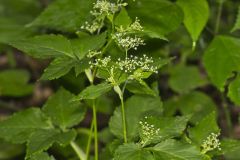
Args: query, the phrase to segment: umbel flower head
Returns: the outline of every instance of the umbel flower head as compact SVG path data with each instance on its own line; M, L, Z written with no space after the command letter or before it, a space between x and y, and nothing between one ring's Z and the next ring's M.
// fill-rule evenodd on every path
M144 40L141 38L135 35L133 36L130 35L135 32L143 31L143 28L140 23L140 21L136 16L136 20L131 25L126 28L125 28L122 26L121 26L117 28L117 32L112 36L114 40L115 40L118 45L127 51L131 49L133 49L137 50L137 46L138 47L141 45L145 45Z
M149 124L146 120L148 119L147 115L145 118L144 116L144 120L139 122L140 128L142 132L141 141L140 140L141 145L144 145L155 138L156 137L158 136L159 138L160 134L159 136L160 132L160 128L155 127L153 124Z
M216 133L212 133L205 139L207 140L204 140L201 146L202 148L202 153L204 154L215 149L221 150L220 144L221 146L220 139L219 141L218 137L220 134L221 133L214 134Z
M81 29L85 30L93 34L94 33L102 28L104 19L107 17L105 16L113 15L121 9L121 7L129 5L127 3L123 3L121 2L117 3L113 3L106 0L97 0L96 3L93 3L93 10L89 12L94 18L95 19L91 22L85 22L85 24L81 26Z

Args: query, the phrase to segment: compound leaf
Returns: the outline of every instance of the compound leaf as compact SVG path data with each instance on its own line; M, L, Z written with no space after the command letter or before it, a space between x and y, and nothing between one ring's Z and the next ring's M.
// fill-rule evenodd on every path
M61 88L61 89L57 91L57 93L51 96L46 103L43 108L43 110L52 120L54 124L64 129L72 127L75 125L76 125L82 121L84 117L86 111L79 101L72 101L72 98L75 96L63 88Z

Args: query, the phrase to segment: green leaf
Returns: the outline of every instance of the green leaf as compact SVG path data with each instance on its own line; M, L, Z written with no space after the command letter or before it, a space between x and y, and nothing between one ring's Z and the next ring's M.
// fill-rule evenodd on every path
M0 140L0 158L1 160L5 160L14 159L14 158L19 156L23 154L25 150L25 146L23 145L18 145L6 142L1 139Z
M239 74L235 80L233 80L229 86L228 92L228 96L235 104L240 105L240 76Z
M76 132L74 131L70 131L62 133L59 130L53 129L49 130L39 130L32 134L32 135L28 141L27 148L27 157L30 157L34 155L35 154L37 154L47 150L48 149L55 143L57 143L64 146L70 143L76 136Z
M43 35L39 36L35 36L35 37L17 41L11 42L10 43L12 46L22 51L35 58L41 58L43 59L50 58L54 57L53 58L61 56L68 56L74 58L74 57L70 41L63 36L61 35Z
M183 95L179 97L175 98L172 99L173 103L172 105L176 106L180 111L183 115L192 115L192 117L190 120L191 122L195 124L196 123L203 119L204 117L213 112L216 112L217 110L216 104L213 101L210 97L205 94L201 92L200 92L195 91L188 94ZM167 105L163 107L165 108L170 107Z
M144 82L143 81L140 83L137 81L129 81L127 84L126 89L135 94L142 94L156 96L156 93Z
M65 75L76 65L77 61L71 58L66 56L61 56L63 57L59 57L53 60L47 68L45 69L43 74L41 78L43 80L50 80L57 79Z
M151 137L151 139L146 142L143 142L146 144L144 144L145 146L153 143L159 143L159 142L170 138L174 138L179 136L183 134L183 133L186 128L188 122L190 118L190 116L176 117L161 117L152 116L148 117L145 117L142 121L143 123L147 122L147 124L152 125L157 129L159 129L159 132L157 136ZM145 134L144 136L143 131L140 126L139 132L140 134L140 138L143 139L145 138Z
M43 152L41 153L36 154L29 159L30 160L55 160L55 159L52 155L51 157L46 153Z
M233 32L240 29L240 7L239 5L238 13L236 19L236 21L233 28L232 28L231 32Z
M192 40L195 42L198 40L199 36L207 23L209 16L209 8L207 0L187 0L189 1L183 0L178 0L177 3L182 9L184 13L184 24L186 27L191 36Z
M62 88L61 89L57 91L57 93L51 96L46 103L43 108L43 111L50 117L51 117L53 123L64 129L73 127L75 125L79 124L83 119L85 115L86 110L81 104L79 101L71 101L71 99L75 96L63 88Z
M128 27L132 22L131 18L130 18L126 9L124 8L122 8L120 12L115 19L114 22L115 25L118 26Z
M0 25L1 23L0 30L0 43L4 43L6 44L11 41L19 39L22 39L27 37L31 35L32 34L32 30L25 28L23 25L19 24L13 20L12 20L8 18L0 17Z
M153 156L150 151L148 151L142 148L141 147L139 144L129 143L130 144L125 144L118 147L114 155L114 160L128 160L126 159L133 160L154 160Z
M0 122L0 137L8 141L15 143L23 143L28 140L32 133L40 129L48 129L52 127L52 126L48 118L42 113L40 109L36 108L33 108L17 113L5 120Z
M84 58L84 57L89 51L93 51L98 50L106 43L107 32L105 32L99 35L93 35L83 34L77 33L79 34L79 38L71 41L73 50L75 55L80 59Z
M206 84L206 80L204 78L201 74L197 67L193 66L189 66L177 65L170 71L170 75L169 84L172 89L177 92L182 94L187 93L194 89L198 87L200 87Z
M28 82L30 78L30 76L28 72L24 70L5 70L1 72L0 73L0 96L11 96L16 97L25 96L31 94L33 90L33 85L28 84Z
M224 156L227 160L237 160L240 158L238 158L240 155L240 142L239 140L231 139L223 139L221 142L221 147L222 151L221 151Z
M183 13L179 7L173 3L168 1L164 1L158 0L159 1L153 0L138 0L138 2L129 2L129 7L128 12L129 10L129 15L134 18L137 17L140 19L141 23L143 26L145 31L149 31L158 35L161 37L177 29L183 20Z
M75 100L90 99L95 99L104 94L108 92L112 89L112 85L107 83L103 83L96 85L92 85L86 88L75 98L73 99Z
M74 68L75 72L76 76L77 76L81 73L85 71L85 70L90 68L89 59L88 58L84 58L82 59L78 61L77 60L77 64L76 62Z
M86 20L88 20L90 13L91 8L92 10L94 0L62 0L58 1L55 1L51 4L42 12L40 16L33 21L30 25L31 26L36 26L48 28L62 31L73 32L77 31L82 25Z
M226 80L232 76L232 72L235 71L239 71L240 69L240 62L239 64L240 58L240 41L239 39L227 36L217 36L211 43L207 50L205 51L203 59L203 62L209 76L213 84L218 87L221 91L223 91Z
M138 130L138 125L141 118L145 115L149 113L160 114L162 111L162 105L161 101L159 97L156 97L144 95L135 95L131 97L125 102L125 110L127 129L127 135L129 139L130 139L134 138L137 134ZM110 129L111 131L115 136L119 138L123 138L123 132L122 134L123 129L122 124L122 116L120 107L118 107L114 112L114 114L111 118L109 122Z
M200 147L203 142L211 133L215 133L216 134L220 132L219 128L217 124L216 118L216 114L217 113L213 112L212 113L208 115L198 123L197 123L195 127L189 129L189 135L190 137L193 141L195 143Z
M165 160L169 159L176 160L202 160L203 158L200 152L195 146L185 143L170 139L158 144L152 148L152 152L153 150L155 160Z

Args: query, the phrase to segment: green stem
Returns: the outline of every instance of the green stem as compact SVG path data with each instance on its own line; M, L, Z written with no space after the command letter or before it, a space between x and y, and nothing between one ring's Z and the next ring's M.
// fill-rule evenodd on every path
M125 109L123 97L121 95L120 99L121 101L121 105L122 119L123 129L124 143L127 143L127 133L126 122Z
M214 33L216 34L214 35L217 35L219 31L219 27L222 14L223 2L222 0L219 4L217 14L216 24Z
M93 119L94 133L94 138L95 142L94 140L95 144L94 142L95 154L95 160L98 160L98 136L97 121L97 116L96 103L95 105L96 101L94 99L93 101Z
M73 149L76 153L79 158L79 160L86 160L86 156L80 147L79 147L73 140L70 144Z
M92 140L92 136L94 124L94 121L92 120L90 133L89 136L86 149L86 159L88 160L90 151L90 148Z

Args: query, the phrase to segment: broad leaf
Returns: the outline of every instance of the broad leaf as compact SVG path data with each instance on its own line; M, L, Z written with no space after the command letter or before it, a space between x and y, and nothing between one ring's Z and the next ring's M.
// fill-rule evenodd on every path
M202 145L203 141L207 139L207 138L211 133L215 133L216 134L220 132L219 128L217 124L216 118L216 114L217 113L213 112L212 113L208 115L198 123L197 123L195 127L189 129L189 135L193 142L200 146Z
M38 130L37 132L33 133L29 140L28 139L27 150L27 157L30 157L35 154L40 153L47 150L48 149L55 143L57 143L61 145L66 145L70 143L76 137L76 133L73 131L66 132L62 133L59 131L55 129L51 129L53 130Z
M112 89L112 85L107 83L103 83L96 85L92 85L86 88L75 98L73 99L75 100L90 99L95 99L111 90Z
M155 92L144 82L142 80L142 83L140 83L137 81L132 81L128 82L126 87L127 89L128 90L133 93L136 94L141 94L145 95L144 94L146 95L157 96Z
M45 69L43 74L41 78L43 80L50 80L57 79L65 75L76 65L77 62L78 61L66 56L61 56L63 57L59 57L53 60L47 68Z
M52 120L54 124L64 129L72 127L75 125L76 125L82 121L84 117L85 113L85 108L77 101L71 101L71 99L75 96L66 90L62 88L59 90L58 90L56 94L50 97L46 103L43 108L43 110Z
M47 129L52 128L52 126L49 120L38 108L31 108L33 109L28 109L24 111L17 113L5 120L0 122L0 137L14 143L23 143L28 140L31 135L31 134L40 129Z
M132 22L131 18L130 18L126 9L124 8L122 8L121 11L115 19L114 22L115 25L118 26L128 27Z
M207 23L209 16L209 8L207 0L178 0L177 3L182 9L184 13L184 24L186 27L191 36L192 40L195 42L198 40L199 36Z
M54 160L56 159L52 156L49 156L47 153L43 152L41 153L39 153L31 157L29 160Z
M221 142L221 147L222 151L221 151L224 156L227 160L238 160L240 155L240 142L239 140L231 139L223 139Z
M202 160L203 158L199 150L193 145L181 142L178 142L178 141L170 139L158 144L152 148L152 152L153 150L155 160L165 160L169 159L176 160Z
M40 36L35 36L35 37L17 41L9 42L11 43L9 44L18 49L35 58L42 58L44 59L54 57L64 56L74 57L70 41L63 36L61 35L42 35Z
M133 18L137 17L140 19L141 23L143 26L145 31L149 31L158 35L161 37L177 29L183 20L183 13L179 7L173 3L172 3L168 1L164 1L158 0L159 1L153 0L139 0L136 2L129 2L129 7L128 12L129 10L129 15Z
M183 134L183 133L186 128L188 121L190 118L190 116L180 117L157 117L149 116L151 117L146 117L142 120L143 124L146 122L150 125L153 125L155 129L159 129L159 130L158 134L150 139L146 142L144 142L145 144L143 145L148 145L154 143L156 144L157 143L164 140L171 138L177 137ZM145 137L143 133L143 131L140 125L140 138L142 139Z
M51 4L42 12L40 16L33 21L30 25L31 26L36 26L48 28L62 31L66 31L73 32L77 31L88 18L90 14L90 10L92 9L94 0L61 0L59 1L55 1Z
M233 71L239 71L240 69L240 41L239 39L227 36L217 36L211 43L207 50L205 51L203 59L203 62L209 76L214 85L215 85L222 91L224 90L224 86L227 79L231 77Z
M30 76L28 72L24 70L6 70L1 72L0 73L0 96L11 96L16 97L25 96L31 94L33 90L33 85L28 84L28 82L30 78Z
M25 150L25 146L23 145L19 145L13 144L9 142L6 142L1 139L0 140L0 158L1 160L5 160L14 159L14 158L19 156L23 154Z
M125 102L125 111L127 127L127 135L129 139L131 139L137 136L139 122L142 117L150 113L159 114L161 114L162 110L162 105L161 101L159 97L155 97L143 95L135 95L131 97ZM122 115L120 107L117 107L115 111L109 122L110 129L113 134L119 138L123 138Z
M179 65L177 66L171 70L170 75L169 84L172 89L177 92L183 94L183 93L187 93L194 89L198 87L200 87L206 84L206 80L204 78L200 73L200 72L197 67L193 66L185 66Z
M91 35L91 36L87 34L77 33L79 34L79 38L71 41L73 50L75 55L80 59L81 59L90 51L96 51L100 49L105 43L106 42L107 32L105 32L99 35Z
M194 91L194 92L189 93L181 96L170 99L164 103L164 110L167 116L168 115L173 115L176 113L177 109L184 115L192 115L192 117L190 120L191 122L195 124L196 123L203 119L204 117L213 112L217 110L216 104L213 101L210 97L205 94L201 92Z
M232 28L231 32L233 32L240 29L240 7L239 5L238 13L236 19L236 21L233 28Z
M126 159L131 160L154 160L153 156L150 151L146 150L142 148L141 147L139 144L129 143L130 144L125 144L118 147L114 155L114 160L128 160Z
M229 86L228 92L228 96L235 104L240 105L240 75L238 75L236 79L232 82L231 83Z

